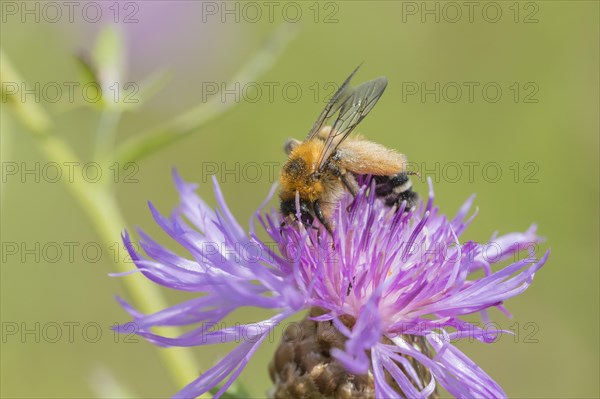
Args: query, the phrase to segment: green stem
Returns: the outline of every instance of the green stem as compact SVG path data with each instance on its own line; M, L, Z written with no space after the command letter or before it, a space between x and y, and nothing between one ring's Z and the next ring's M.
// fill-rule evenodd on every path
M97 129L96 136L95 154L94 159L110 165L113 161L112 157L117 133L117 129L122 113L118 108L110 107L105 107L102 111Z
M109 190L109 186L102 184L95 184L76 179L72 181L63 178L67 188L78 201L93 224L105 247L111 247L126 225L115 197ZM35 103L23 103L16 107L16 113L36 139L41 149L50 160L58 162L76 162L81 165L76 156L66 142L49 132L51 125L51 119L42 107ZM189 348L175 347L167 349L160 348L159 352L178 387L182 387L198 377L200 370ZM138 279L124 278L123 280L138 309L144 313L150 313L168 306L157 286L144 279ZM2 65L2 81L9 82L18 82L22 81L11 67L5 54L1 54ZM122 272L131 271L131 266L120 260L116 264L117 271ZM170 333L178 333L173 328ZM200 397L210 398L208 394Z
M19 118L29 129L34 134L42 134L48 130L51 124L51 119L42 108L35 102L21 101L17 94L12 94L9 92L2 91L2 103L7 103L12 106L16 114ZM17 93L21 83L23 82L0 47L0 78L2 90L8 90L17 85Z
M78 200L97 231L106 249L110 247L126 225L114 196L106 191L104 186L73 179L71 183L67 182L68 189ZM200 369L190 351L186 348L159 349L160 353L178 387L183 387L198 377ZM150 313L168 307L168 303L164 299L158 286L145 279L138 279L124 278L123 280L134 302L142 313ZM49 158L56 161L70 161L77 162L70 149L63 141L49 134L41 142L41 147ZM126 272L131 270L131 265L120 260L116 264L117 271Z

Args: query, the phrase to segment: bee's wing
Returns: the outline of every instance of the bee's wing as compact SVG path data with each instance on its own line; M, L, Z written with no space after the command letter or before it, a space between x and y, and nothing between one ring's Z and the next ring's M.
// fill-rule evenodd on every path
M351 88L348 83L355 71L346 81L342 87L346 86L342 94L343 100L339 106L335 102L331 108L339 109L339 113L325 141L324 149L320 155L318 165L318 170L322 171L328 160L331 155L336 149L373 108L383 93L387 85L387 80L384 76L361 84L355 88ZM332 115L335 111L328 110Z
M350 85L350 81L360 67L360 64L348 77L328 102L311 129L305 140L309 140L317 136L326 121L332 117L352 94L354 89Z

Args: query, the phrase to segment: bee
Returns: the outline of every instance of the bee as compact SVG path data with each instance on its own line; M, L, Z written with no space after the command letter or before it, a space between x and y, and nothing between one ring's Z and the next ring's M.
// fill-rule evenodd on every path
M360 188L358 182L370 174L375 181L376 195L384 200L387 206L398 207L403 201L407 202L406 210L410 209L417 201L418 195L413 191L409 175L413 173L407 171L407 161L404 155L358 136L348 136L373 108L382 95L387 85L387 78L380 77L352 87L350 82L360 66L354 70L328 102L304 140L289 139L284 146L288 156L280 175L280 211L284 218L284 222L295 219L299 211L300 221L306 226L312 226L315 217L332 236L333 228L330 218L342 196L348 191L355 197ZM299 210L296 202L296 192L299 198ZM331 120L335 121L329 126Z

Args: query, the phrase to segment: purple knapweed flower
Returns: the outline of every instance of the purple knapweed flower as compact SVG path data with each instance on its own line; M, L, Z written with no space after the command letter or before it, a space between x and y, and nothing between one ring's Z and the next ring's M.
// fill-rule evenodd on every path
M213 177L218 208L212 209L194 193L196 185L186 183L174 172L175 183L182 200L170 217L162 216L150 203L150 209L158 225L190 253L190 258L182 257L162 246L140 231L140 245L147 257L136 252L127 232L123 239L136 266L146 277L163 286L200 294L196 298L149 315L140 314L122 300L123 307L133 316L139 335L160 346L194 346L236 341L239 345L214 366L176 394L177 399L195 397L218 386L219 397L239 375L257 348L281 322L294 313L311 308L311 320L332 325L344 339L343 343L331 349L331 359L342 365L348 373L359 376L370 375L376 398L408 397L425 398L433 395L438 384L454 396L464 398L497 398L506 396L501 387L451 343L465 336L492 343L503 331L492 332L462 320L461 316L478 312L487 320L486 310L494 306L505 312L502 302L527 290L535 274L545 263L549 251L539 260L533 259L533 253L494 272L491 265L518 255L521 250L534 247L540 240L533 226L525 232L494 236L489 243L460 242L459 238L474 217L466 218L474 197L466 201L454 218L449 219L434 208L431 181L428 201L407 212L386 207L366 184L354 199L349 193L341 201L332 219L335 226L333 238L323 229L306 229L299 223L283 225L277 211L261 212L276 188L250 221L249 233L236 221L227 206L217 183ZM272 309L275 316L252 324L225 326L223 319L232 312L246 306ZM175 339L152 333L152 327L198 325ZM273 244L258 239L254 219L259 221ZM429 350L414 344L410 337L419 337ZM428 381L420 377L420 367L428 370ZM116 329L130 334L131 326L124 325Z

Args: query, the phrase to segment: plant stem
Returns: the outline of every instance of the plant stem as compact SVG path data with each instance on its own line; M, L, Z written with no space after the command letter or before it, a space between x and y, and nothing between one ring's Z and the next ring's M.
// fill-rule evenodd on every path
M106 248L112 246L126 225L115 197L110 191L110 185L89 183L78 179L70 181L62 178L68 190L78 201L89 218ZM67 143L60 138L50 133L52 119L39 104L15 102L17 115L37 140L40 148L50 160L61 163L74 162L81 164ZM160 347L159 352L165 363L176 385L180 388L197 378L201 370L188 348L175 347L166 349ZM123 281L138 309L144 313L149 313L168 307L158 287L147 280L124 278ZM2 52L2 81L11 82L18 82L22 81L10 65L6 56ZM120 272L126 272L132 268L120 259L116 264L116 269ZM202 398L210 398L210 395L203 395ZM171 329L172 334L176 330Z
M96 143L94 151L95 153L94 159L104 163L105 164L109 164L113 162L112 156L116 139L117 129L122 113L120 109L113 107L104 107L101 113L99 123L96 134Z
M106 190L106 186L74 180L72 183L66 182L70 191L83 207L88 217L93 224L103 243L105 248L111 247L126 225L114 196ZM183 387L198 377L200 369L189 349L175 347L166 349L159 348L160 353L178 387ZM158 286L145 279L138 279L124 278L123 280L134 302L142 313L149 313L168 307ZM41 142L41 147L50 159L63 162L68 161L77 162L70 149L63 141L52 135L47 135ZM126 272L131 270L131 265L126 263L119 259L115 266L119 272Z

